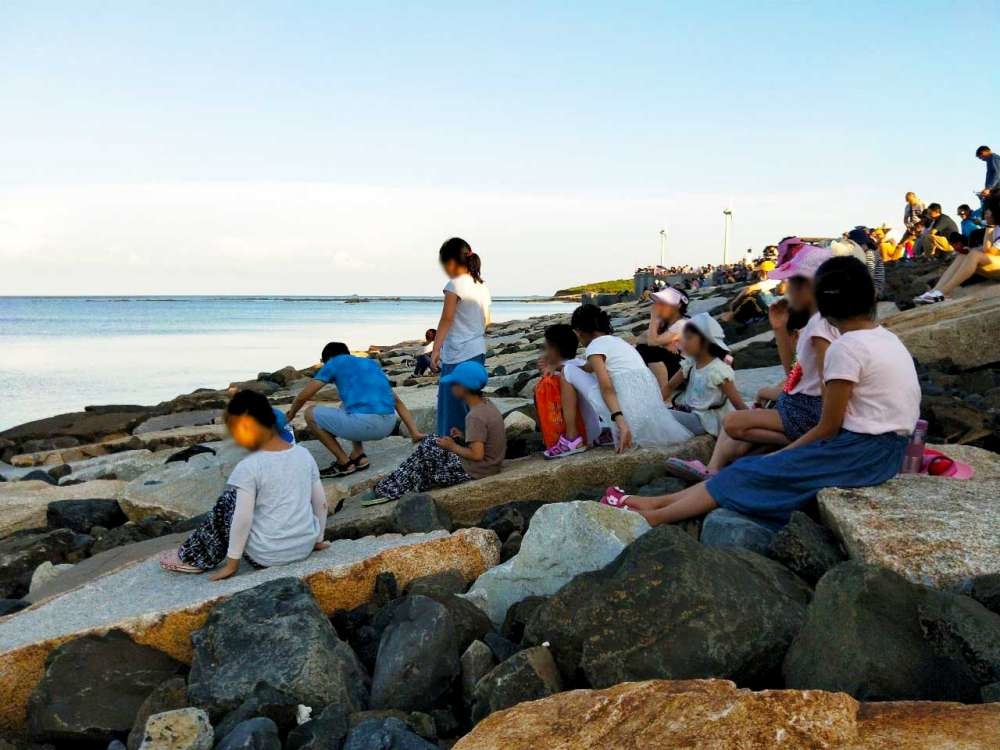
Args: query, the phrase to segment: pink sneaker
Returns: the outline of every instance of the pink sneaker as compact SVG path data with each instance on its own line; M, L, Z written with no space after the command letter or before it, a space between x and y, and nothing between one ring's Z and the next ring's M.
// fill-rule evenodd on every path
M556 444L543 452L543 456L547 460L563 458L576 454L584 452L586 450L582 436L571 441L567 440L565 436L560 436Z
M626 508L625 501L629 496L619 486L612 486L607 489L601 499L599 503L618 508Z
M668 474L687 481L696 482L700 482L704 481L710 477L711 473L708 469L701 461L695 460L686 461L678 458L671 458L666 460L665 467Z

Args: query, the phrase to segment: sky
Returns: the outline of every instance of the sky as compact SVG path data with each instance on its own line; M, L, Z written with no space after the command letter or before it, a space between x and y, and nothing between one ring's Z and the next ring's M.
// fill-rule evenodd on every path
M0 6L0 294L437 294L442 282L435 254L443 239L462 235L482 256L493 295L546 294L566 285L622 276L659 259L661 228L667 228L667 264L718 262L722 259L724 206L733 209L732 259L791 234L833 236L860 223L900 225L906 190L953 210L983 184L984 165L973 157L976 145L1000 143L1000 74L984 55L980 33L1000 23L997 0L959 2L583 2L210 2L58 2L9 0Z

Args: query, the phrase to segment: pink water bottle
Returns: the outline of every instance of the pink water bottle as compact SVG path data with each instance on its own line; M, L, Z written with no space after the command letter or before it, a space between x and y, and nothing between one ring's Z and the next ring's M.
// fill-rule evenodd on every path
M917 421L916 426L905 452L900 472L906 474L918 474L922 471L924 453L926 444L926 438L928 430L928 421L921 419Z

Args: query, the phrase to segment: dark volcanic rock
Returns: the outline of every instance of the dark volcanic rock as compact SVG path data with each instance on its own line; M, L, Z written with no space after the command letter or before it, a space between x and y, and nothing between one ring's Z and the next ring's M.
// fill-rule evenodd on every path
M225 736L238 725L254 717L265 717L274 722L280 731L286 732L296 725L298 700L293 696L263 683L258 683L249 697L236 709L228 714L215 727L216 737Z
M405 496L398 501L393 510L393 525L396 531L401 534L422 533L440 530L450 531L452 527L452 521L447 511L437 505L433 497L426 494L413 494Z
M888 570L849 561L834 568L819 581L805 624L786 657L784 671L788 687L846 692L861 700L952 700L978 703L982 687L1000 680L1000 618L970 598L917 585Z
M516 501L497 506L487 510L476 525L477 527L492 530L496 533L503 543L514 531L523 534L527 529L533 515L544 503L536 501Z
M89 554L93 541L89 536L76 533L68 529L61 529L53 531L37 532L29 531L19 532L0 541L0 598L19 598L27 595L33 571L42 563L47 561L57 564L78 562Z
M67 464L59 464L61 465L54 466L48 470L49 475L58 482L58 480L70 475L72 472L72 468Z
M141 705L157 686L182 671L183 666L159 650L136 644L122 631L112 631L102 636L90 635L65 643L54 650L47 659L44 675L32 693L28 705L27 730L33 739L65 742L108 742L115 738L124 738L130 731Z
M579 575L537 609L525 632L525 643L549 642L560 671L570 682L601 688L628 681L655 679L725 678L751 688L780 685L780 667L786 651L802 624L810 595L807 585L779 564L743 549L706 548L680 529L666 525L655 528L635 541L604 569Z
M970 595L988 609L1000 615L1000 574L988 574L980 576L973 580L972 587Z
M701 543L707 546L741 548L764 555L768 552L775 531L752 518L728 509L719 508L710 512L703 521L700 538Z
M459 650L454 622L448 608L428 597L412 596L394 602L392 618L381 637L372 684L371 705L375 709L390 708L411 711L425 711L434 707L435 702L449 690L452 682L460 673Z
M383 720L374 719L363 722L351 730L343 746L343 750L438 750L436 745L423 739L411 731L403 721L393 717Z
M0 437L9 440L18 445L21 452L63 447L84 443L95 442L103 438L125 436L141 421L154 413L153 409L135 406L116 407L122 411L114 411L115 407L97 410L63 414L22 424L1 432ZM68 437L72 442L64 442Z
M340 639L304 584L294 578L281 578L238 593L212 610L203 628L192 633L193 657L189 682L189 700L218 717L239 707L261 683L286 693L305 705L314 706L340 702L354 710L364 708L367 702L368 677L352 650Z
M845 557L832 532L824 526L817 523L804 513L795 510L791 516L789 523L774 535L769 553L772 558L780 562L809 583L814 584L828 571L843 561Z
M523 639L525 628L536 610L546 602L549 597L541 596L530 596L514 604L507 611L500 633L503 637L515 643L521 643Z
M294 728L289 732L286 744L286 750L326 750L330 748L339 748L341 743L349 731L349 716L345 706L335 703L327 706L321 710L314 709L312 719Z
M127 740L127 750L138 750L144 739L147 720L153 715L187 707L187 686L184 677L173 677L156 686L143 702L137 712Z
M41 469L37 469L24 474L20 479L20 481L41 481L52 485L56 485L59 483L46 471Z
M510 640L494 632L489 632L484 635L482 640L491 650L497 662L500 663L507 660L522 649L521 645Z
M519 532L515 531L508 536L501 545L500 558L501 563L508 561L517 555L520 551L521 545L523 541L523 535Z
M282 746L277 725L270 719L263 716L246 720L238 724L224 736L222 740L216 745L215 750L281 750Z
M80 533L88 534L95 525L109 529L123 524L128 520L115 499L72 499L51 502L48 506L46 515L48 526L53 529L67 528Z
M561 691L562 687L560 674L548 648L540 646L521 651L493 669L480 680L475 687L472 714L473 721L478 722L491 713L508 708L522 702L540 699Z
M410 582L406 589L406 593L410 595L423 595L432 597L449 594L461 594L469 587L461 571L455 570L447 570L416 578Z
M31 603L21 599L9 599L5 598L0 600L0 617L15 613L29 607Z

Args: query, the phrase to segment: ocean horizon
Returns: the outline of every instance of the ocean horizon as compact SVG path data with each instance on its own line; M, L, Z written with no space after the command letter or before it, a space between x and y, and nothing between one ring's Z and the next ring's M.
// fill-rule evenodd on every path
M35 295L0 297L0 430L33 420L103 404L154 404L201 387L217 388L289 365L304 367L317 362L323 345L330 340L342 340L353 350L420 339L426 329L437 326L442 297L271 295ZM574 305L541 297L496 297L492 311L495 322L569 311Z

